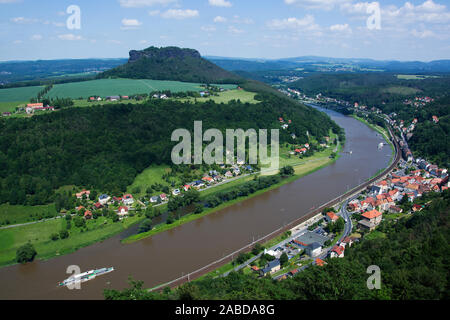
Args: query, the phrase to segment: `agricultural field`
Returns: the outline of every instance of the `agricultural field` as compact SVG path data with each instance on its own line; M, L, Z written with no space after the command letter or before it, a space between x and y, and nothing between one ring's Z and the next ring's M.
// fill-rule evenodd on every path
M37 96L37 94L44 88L40 86L33 86L31 87L26 87L12 88L0 89L0 102L9 102L24 101L28 101L32 98Z
M99 96L103 97L117 95L130 95L144 93L149 93L153 91L160 91L169 90L173 92L200 91L204 90L201 86L201 84L172 81L146 80L122 79L102 79L90 81L69 83L55 85L51 91L46 95L51 98L66 98L77 99L81 98L85 99L91 96ZM227 88L224 84L222 87Z

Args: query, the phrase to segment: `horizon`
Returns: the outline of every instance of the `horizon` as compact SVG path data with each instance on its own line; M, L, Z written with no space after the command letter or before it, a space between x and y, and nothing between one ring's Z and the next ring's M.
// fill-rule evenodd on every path
M202 58L239 60L244 60L255 61L259 60L263 62L270 61L277 61L289 59L305 58L308 57L312 58L335 59L358 60L371 60L379 62L402 62L400 63L417 62L428 63L438 61L446 61L450 60L450 58L444 58L432 60L408 60L386 59L376 59L364 57L343 57L323 56L309 55L295 56L276 58L252 57L223 56L211 55L205 55L201 54ZM71 57L63 58L43 59L25 60L0 60L0 63L26 62L49 61L77 60L116 60L129 59L129 55L128 57L122 56L124 57L97 57L75 58L69 58ZM184 49L198 49L192 48L181 48ZM143 48L138 50L141 51L147 48ZM177 47L170 45L166 47ZM137 50L135 49L129 49L132 50Z
M127 57L130 49L139 50L153 45L159 47L174 46L197 49L203 56L213 56L246 59L274 60L307 56L329 57L330 50L337 59L370 59L380 61L420 61L425 62L450 59L450 10L444 0L393 0L379 1L377 6L357 0L279 0L261 3L254 0L242 2L231 0L101 0L94 3L85 0L74 1L62 0L56 4L50 0L35 1L27 0L0 0L1 31L0 62L78 59L118 59Z

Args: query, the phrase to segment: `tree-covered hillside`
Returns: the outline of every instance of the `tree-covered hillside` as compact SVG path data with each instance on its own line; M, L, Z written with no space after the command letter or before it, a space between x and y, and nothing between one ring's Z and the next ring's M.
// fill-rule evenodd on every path
M422 211L398 221L393 220L383 221L378 230L386 234L387 238L365 239L345 251L345 258L330 259L324 267L312 266L293 277L280 282L267 278L259 279L240 273L231 273L228 277L195 281L174 290L166 290L162 293L150 293L144 290L142 282L133 282L131 288L123 291L105 290L105 299L132 299L151 300L155 299L206 300L220 299L231 300L335 300L339 299L352 300L367 299L410 300L449 299L449 259L448 255L450 235L449 226L450 191L440 194L430 194L433 199L431 205ZM381 290L368 290L367 285L368 274L366 269L372 265L380 266L381 274Z
M171 149L176 144L171 141L171 134L175 129L185 128L193 132L194 121L202 119L204 130L211 128L225 129L272 128L280 128L279 117L292 120L291 131L295 133L299 141L307 142L306 131L319 139L328 135L330 127L338 134L341 130L329 117L311 108L303 106L291 100L265 93L256 96L263 101L257 105L244 104L239 101L233 101L227 104L217 104L211 101L204 103L185 103L173 101L152 100L140 105L124 104L83 108L68 108L60 111L31 118L0 120L0 203L23 204L37 205L53 201L54 190L64 185L73 185L100 190L117 194L124 191L133 181L136 175L152 164L170 164ZM280 129L280 143L293 141L290 134Z
M408 120L415 118L419 121L409 142L409 144L413 152L416 157L423 157L443 167L450 168L450 139L450 95L437 100L424 108L419 109L412 113L411 114ZM432 119L433 116L437 116L439 120L439 123L434 123Z
M128 63L103 73L98 77L105 78L113 77L122 78L163 80L167 80L202 83L241 83L243 79L217 66L211 62L202 58L196 50L173 47L161 48L151 47L142 51L130 51L130 59Z

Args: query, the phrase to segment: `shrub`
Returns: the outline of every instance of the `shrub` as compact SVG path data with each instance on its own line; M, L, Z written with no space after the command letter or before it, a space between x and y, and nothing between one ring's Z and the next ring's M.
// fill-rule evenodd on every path
M32 262L37 254L36 250L35 250L33 245L31 243L27 243L19 248L16 252L16 259L18 263L20 263L24 264L28 262Z

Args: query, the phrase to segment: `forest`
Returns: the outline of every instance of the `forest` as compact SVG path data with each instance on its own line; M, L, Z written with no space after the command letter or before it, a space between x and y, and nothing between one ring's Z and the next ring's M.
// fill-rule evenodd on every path
M80 108L67 107L59 111L30 118L0 119L0 203L34 205L52 203L55 199L55 190L63 186L72 185L79 187L90 188L119 196L134 180L137 175L152 164L170 164L171 150L176 143L171 141L171 134L175 129L184 128L193 132L194 121L203 120L203 129L216 128L224 132L228 128L235 129L280 128L278 117L292 120L290 130L296 134L299 142L308 142L307 131L319 140L328 135L330 127L336 133L341 133L341 129L327 116L313 109L299 104L291 100L262 92L258 97L263 101L255 105L245 104L234 100L227 104L217 104L212 101L203 103L150 100L140 105L126 104ZM292 141L291 135L284 130L280 130L280 143Z
M335 98L342 99L351 103L358 102L362 105L365 104L371 107L376 107L388 113L395 111L388 109L394 103L401 103L406 98L417 95L422 96L442 97L448 93L450 86L450 78L449 74L436 76L436 78L431 78L416 80L399 79L395 73L374 73L342 74L326 74L316 73L288 85L289 87L298 89L308 95L314 95L321 93L325 96Z
M107 300L126 300L131 298L141 300L212 300L216 299L225 300L353 300L365 299L370 300L410 300L449 299L449 261L448 254L450 235L449 229L450 193L448 190L441 194L429 194L425 200L431 202L425 209L410 216L397 221L393 219L384 220L378 230L386 234L386 238L365 239L345 250L345 258L328 259L325 267L312 266L293 277L279 282L267 277L258 279L249 275L233 272L228 276L214 279L210 278L191 282L173 290L167 288L160 292L149 292L145 290L143 282L130 279L130 288L121 291L105 290L104 295ZM368 290L367 285L368 274L366 269L373 264L379 266L381 271L381 290Z

